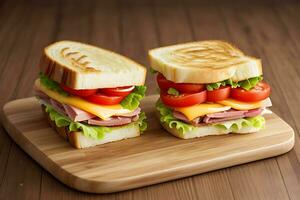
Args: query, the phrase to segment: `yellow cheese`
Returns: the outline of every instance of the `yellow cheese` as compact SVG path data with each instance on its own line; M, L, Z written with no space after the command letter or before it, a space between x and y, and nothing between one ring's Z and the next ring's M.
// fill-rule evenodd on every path
M230 99L227 99L222 101L216 102L223 105L229 106L237 110L247 110L254 109L262 107L262 101L254 102L244 102L232 99L228 98Z
M189 120L193 120L194 118L208 114L225 111L231 109L231 107L213 103L201 103L203 104L199 104L187 107L177 107L173 109L184 114Z
M67 104L76 107L85 111L93 114L104 120L114 115L123 114L133 112L131 111L123 108L120 104L109 106L105 106L92 103L85 100L84 99L72 96L64 96L58 93L48 89L40 83L39 79L35 81L35 86L40 90L46 94L53 99L61 103Z

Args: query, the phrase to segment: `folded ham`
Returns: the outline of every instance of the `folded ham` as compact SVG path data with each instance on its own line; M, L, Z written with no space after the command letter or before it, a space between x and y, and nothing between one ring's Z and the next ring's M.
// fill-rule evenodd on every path
M88 124L102 126L119 126L129 124L129 123L137 121L139 118L139 112L138 114L131 116L115 116L108 119L107 120L103 120L99 118L92 118L88 120L87 121Z
M198 117L190 121L186 118L186 116L181 113L177 111L173 111L173 115L174 117L183 121L191 124L195 126L202 126L206 124L221 122L248 117L253 117L261 114L263 110L263 109L258 108L260 109L257 109L242 111L231 109L227 111L217 113L209 114L208 114L203 117Z
M188 118L183 114L182 113L177 111L173 111L173 116L176 118L185 122L190 122Z
M108 120L94 119L90 119L88 120L88 124L102 126L118 126L128 124L132 122L132 119L127 117L114 117Z
M253 117L258 115L261 114L262 110L263 109L256 109L245 111L239 111L231 109L231 110L219 113L218 113L207 115L204 117L203 122L208 124L210 123L214 123L227 121L231 120L238 119L246 117Z
M85 121L96 117L96 116L92 114L77 108L76 107L65 104L62 104L64 108L65 112L69 118L76 122Z

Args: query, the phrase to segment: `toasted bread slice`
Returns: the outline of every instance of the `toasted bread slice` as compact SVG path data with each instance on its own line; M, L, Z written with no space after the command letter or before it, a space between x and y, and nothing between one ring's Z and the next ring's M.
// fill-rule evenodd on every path
M92 147L98 145L121 140L140 136L140 132L138 124L134 124L131 126L120 126L117 128L115 128L107 134L105 134L104 138L100 140L95 140L84 136L82 132L78 131L77 132L71 131L70 131L65 127L57 127L55 123L50 119L49 115L45 111L44 107L42 105L42 109L46 118L48 122L54 130L74 147L79 149L84 148Z
M187 43L169 46L153 49L149 51L150 64L153 69L160 72L169 80L178 83L212 83L222 81L230 78L234 81L240 81L249 78L262 75L262 69L261 60L259 59L247 56L237 48L227 42L215 40L203 41Z
M75 89L84 89L107 88L136 85L142 85L145 83L146 71L144 67L128 58L113 52L99 48L94 46L71 41L60 41L45 47L44 54L41 59L40 66L41 71L50 77L51 79Z
M167 124L163 123L160 124L168 131L168 132L177 137L183 139L190 139L200 137L215 135L223 135L231 133L232 132L228 131L221 130L211 125L207 125L199 127L195 127L192 131L187 132L184 134L180 133L176 128L170 128ZM250 128L245 128L234 134L245 134L257 132L261 129L259 128L252 127Z

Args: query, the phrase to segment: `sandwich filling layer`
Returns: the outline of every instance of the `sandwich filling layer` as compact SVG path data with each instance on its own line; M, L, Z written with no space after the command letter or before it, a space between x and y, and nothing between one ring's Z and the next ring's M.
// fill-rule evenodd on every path
M160 98L155 106L160 116L160 120L166 127L177 129L181 135L197 127L210 126L214 126L220 129L220 132L248 133L258 131L264 127L265 121L263 115L271 112L266 108L273 106L269 97L270 93L270 86L266 83L262 81L263 77L254 77L237 82L235 82L230 79L219 82L203 84L185 83L177 83L167 80L162 74L158 73L157 77L157 81L160 91Z
M145 120L146 117L139 107L139 101L143 98L145 90L143 86L139 86L139 91L136 91L135 87L133 86L125 90L110 89L110 92L119 92L115 96L103 94L98 91L94 91L97 93L91 94L91 90L77 91L70 89L64 89L56 82L42 75L35 83L36 95L41 104L45 106L45 110L49 115L51 120L55 122L56 126L60 127L65 126L69 127L69 131L82 131L85 136L95 139L99 139L103 138L103 134L108 133L114 128L136 124L138 124L142 133L147 127ZM95 98L90 100L91 97ZM88 93L89 96L85 95Z
M263 128L265 124L265 120L263 116L265 114L271 113L272 112L264 108L255 109L247 111L240 111L232 109L226 111L200 116L190 121L184 114L177 111L165 105L159 100L156 104L156 109L158 110L160 117L160 122L166 124L169 128L173 128L177 129L180 134L184 134L192 130L197 127L208 126L214 126L220 129L220 131L238 133L248 133L259 130Z

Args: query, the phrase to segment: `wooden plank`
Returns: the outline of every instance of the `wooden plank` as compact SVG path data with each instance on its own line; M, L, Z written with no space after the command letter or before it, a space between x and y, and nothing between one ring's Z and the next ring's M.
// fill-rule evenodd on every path
M97 1L93 1L92 5L91 16L92 14L91 21L91 34L89 39L94 45L120 53L121 53L121 38L120 33L121 27L120 20L121 22L120 11L120 6L118 2L114 0L107 2L101 2Z
M33 86L34 80L38 77L40 57L45 46L54 41L57 30L55 27L57 22L56 17L58 13L58 6L50 4L46 6L40 5L32 7L39 12L38 15L40 19L35 29L36 37L33 38L32 43L32 47L29 51L28 58L24 64L24 67L22 75L20 79L17 87L15 91L16 95L16 98L28 97L34 95Z
M276 162L268 162L264 161L249 164L242 166L231 168L227 170L228 178L231 185L237 181L241 184L236 184L234 185L238 187L233 187L233 194L235 198L241 198L245 196L240 196L240 194L248 194L248 198L251 199L252 198L265 197L265 192L263 191L267 191L271 194L274 188L272 188L273 184L268 180L270 180L269 173L269 168L277 172L274 176L276 180L279 185L277 185L278 189L275 190L281 194L275 196L287 197L284 184L282 180L280 172ZM224 17L215 6L211 4L201 5L197 5L191 4L189 7L189 14L192 24L194 28L194 33L196 38L201 40L206 39L220 39L230 41L237 45L243 47L241 48L247 52L252 53L249 49L250 43L244 44L246 43L241 44L240 40L237 41L238 38L243 38L243 33L239 32L234 35L233 32L235 32L235 28L242 25L241 21L233 25L231 24L229 25L231 29L229 33L228 31L229 27L225 26ZM235 16L236 11L235 11L228 6L223 9L228 13L233 13L232 16ZM264 190L257 190L255 194L253 194L253 185L259 185ZM253 171L253 173L249 174L249 165ZM260 179L262 173L266 179ZM213 28L210 28L212 23L214 24ZM237 180L237 172L240 178ZM250 179L251 176L256 177ZM200 12L203 15L199 15ZM232 18L231 21L235 21ZM256 197L252 195L257 195Z
M167 181L202 173L218 169L282 154L290 150L294 143L294 132L287 124L274 114L266 115L266 128L257 133L242 135L229 134L216 137L206 137L193 140L180 140L166 133L159 125L153 105L159 96L148 96L143 101L141 107L146 113L150 126L143 136L116 143L111 143L81 150L73 148L52 129L44 119L39 103L34 97L13 101L5 105L2 119L6 129L14 140L20 146L41 165L62 182L78 190L96 193L107 193L125 190ZM271 187L278 189L277 184L272 184ZM274 172L272 177L277 180ZM147 140L152 142L147 144ZM178 185L179 189L183 187Z
M28 15L29 11L29 9L24 9L22 5L22 3L17 4L17 6L14 2L10 1L4 5L3 9L5 9L2 13L1 11L1 16L0 21L2 25L0 31L0 40L1 44L0 49L1 54L0 55L0 66L2 66L0 69L0 76L2 75L9 58L10 54L14 51L12 51L15 43L15 38L19 36L18 34L19 34L18 26L23 26L25 18L21 16L26 15ZM11 12L6 12L9 10Z
M299 2L295 2L292 4L285 4L281 3L273 4L273 6L272 6L275 11L279 16L279 23L280 21L283 23L283 27L285 27L291 38L293 42L294 42L298 49L300 48L300 40L299 36L300 32L300 24L299 20L300 16L299 10L300 12L300 4Z
M24 14L24 10L21 9L21 6L17 6L10 1L2 4L1 8L0 17L0 21L2 25L0 31L0 38L4 38L0 42L1 42L0 49L0 77L6 66L7 68L6 61L13 46L13 42L15 39L17 31L14 31L13 28L15 23L21 20L20 15ZM8 157L10 152L11 146L11 140L1 126L0 133L0 186L2 186L3 180L4 175L6 170ZM0 98L0 106L2 107L3 104L13 96L10 95L5 95ZM7 90L14 90L14 85L6 85ZM7 30L11 33L9 35ZM8 21L10 23L4 23ZM1 79L0 82L1 84Z
M279 171L277 166L276 159L268 159L263 162L264 165L259 165L255 163L251 163L246 165L243 165L235 169L231 168L227 169L230 176L229 181L232 188L235 188L233 194L236 199L269 199L271 200L276 199L281 200L285 199L289 199L288 194L284 185L283 180L277 177L281 177L280 171ZM252 182L254 184L248 184ZM261 186L264 185L264 187ZM269 192L272 191L272 193Z
M234 196L232 190L234 190L235 189L231 186L226 173L225 174L226 170L219 170L214 172L201 175L201 178L198 176L193 177L193 179L192 184L197 186L196 193L197 191L197 196L204 199L234 199Z
M1 125L0 132L0 188L2 187L3 179L4 178L7 166L7 163L11 148L11 143L12 143L11 139L7 134L3 127Z
M155 29L155 22L153 16L153 10L150 9L152 5L138 4L134 4L122 3L121 7L122 7L121 11L122 27L121 35L122 41L122 53L138 62L147 67L148 71L147 70L146 85L148 86L147 90L147 94L152 94L156 93L156 85L154 76L150 73L149 68L147 52L150 49L158 46L158 40L157 35Z
M26 95L26 93L32 91L32 80L36 77L37 67L32 67L32 64L38 63L39 58L37 59L39 53L35 49L40 42L45 43L45 41L51 34L51 32L43 32L46 30L52 29L51 23L45 24L41 22L49 17L49 13L38 6L33 6L22 3L20 5L20 13L15 13L14 16L18 16L20 21L18 29L15 30L16 34L15 36L13 31L11 34L10 31L4 33L10 37L15 37L11 49L11 51L15 53L7 52L10 57L8 57L7 63L2 75L5 79L1 79L2 85L1 90L7 90L6 94L14 98ZM41 174L41 168L28 156L22 151L19 148L14 142L8 154L7 150L3 150L4 154L6 151L9 156L6 166L5 176L1 186L1 190L0 194L1 198L14 198L35 199L39 197ZM14 77L18 80L13 85L10 77ZM26 31L22 31L24 37L20 37L20 28L26 29ZM26 20L22 20L25 11L28 12ZM15 87L17 89L12 89L11 87ZM17 60L14 56L18 56ZM44 21L49 23L49 20ZM25 46L28 49L24 49Z
M163 183L133 190L132 193L133 199L138 199L136 200L142 199L157 200L174 199L199 199L199 196L197 196L197 191L196 191L194 186L193 185L192 177L188 177L180 180Z
M60 182L54 177L46 171L43 174L41 191L41 195L40 199L47 200L51 200L55 198L60 199L70 199L74 200L85 199L98 199L100 198L104 200L107 199L115 199L115 194L101 195L90 194L78 191L71 189L67 186Z
M22 68L22 56L24 59L24 54L20 56L20 60L16 59L9 59L13 56L10 54L16 50L16 38L19 37L19 33L18 26L22 27L28 22L21 16L28 15L30 9L24 9L21 2L17 2L20 4L15 4L15 2L8 1L3 5L2 9L5 9L1 14L0 20L2 25L0 31L1 40L0 55L0 77L9 77L13 68L11 66L17 64L16 68ZM1 144L0 167L1 189L5 183L3 179L6 172L8 158L11 151L11 140L1 127L0 133L1 137ZM15 96L13 92L15 88L18 81L12 81L11 82L12 78L8 83L6 78L1 78L0 81L1 85L0 90L5 95L0 98L0 107L7 101ZM15 72L14 80L18 80L18 72ZM18 55L18 52L15 53Z
M41 178L41 169L39 165L34 162L29 156L14 143L8 159L7 168L1 188L0 193L0 199L38 199L40 191L39 185Z
M159 46L164 45L164 46L173 44L186 42L191 41L193 40L190 27L188 21L185 11L179 3L167 4L159 4L158 0L155 5L154 16L155 14L156 19L158 39L159 39Z
M281 28L281 35L283 41L286 38L290 38L287 40L289 40L288 45L284 45L286 48L285 53L289 55L288 59L291 60L295 60L296 63L292 63L288 65L293 68L295 72L296 70L298 77L300 73L299 66L298 68L299 63L298 59L300 47L300 40L299 36L300 32L300 24L299 20L300 16L300 4L299 2L295 2L292 4L288 4L278 3L273 5L274 14L276 14L277 18L277 25L282 27ZM296 115L295 118L298 119L300 115ZM286 35L284 39L283 35Z
M92 7L92 1L87 1L83 2L79 0L72 1L62 1L59 5L60 11L58 16L59 16L58 22L57 26L58 32L54 40L72 40L81 42L86 43L90 40L92 27L92 13L91 15Z
M254 9L249 9L248 6L232 8L239 11L232 15L228 9L223 8L224 17L227 23L231 34L239 43L244 45L244 48L248 47L254 54L259 54L263 59L265 66L271 66L264 68L266 78L271 84L273 89L272 96L274 110L277 112L294 127L294 129L299 131L298 124L295 120L300 119L296 116L299 111L299 107L295 106L297 100L293 100L299 97L298 91L293 90L293 98L291 99L292 94L285 89L297 85L298 78L292 79L297 73L293 67L292 61L288 59L291 51L294 47L291 42L286 33L272 11L268 10L266 5L259 6ZM294 149L286 155L277 158L283 179L288 191L290 198L296 199L299 195L299 152L299 137L296 133L295 141L296 140ZM290 113L294 114L294 117L291 117ZM266 34L268 38L266 42Z
M23 29L22 36L18 35L14 36L12 35L14 43L12 47L12 51L7 55L5 66L0 77L1 83L0 92L7 95L1 98L2 101L2 106L5 101L7 101L7 96L10 97L15 94L14 88L17 88L18 81L12 81L12 76L15 80L19 80L22 76L22 73L24 68L24 64L26 64L30 50L31 50L32 44L31 42L36 35L35 29L40 19L37 14L42 14L31 10L30 6L26 6L26 4L21 4L25 8L23 8L27 13L27 18L20 16L22 20L20 20L19 29ZM10 38L10 32L7 32L5 37ZM16 30L17 33L21 30ZM21 15L25 13L19 13ZM9 88L7 87L9 84ZM26 49L23 48L26 47Z

